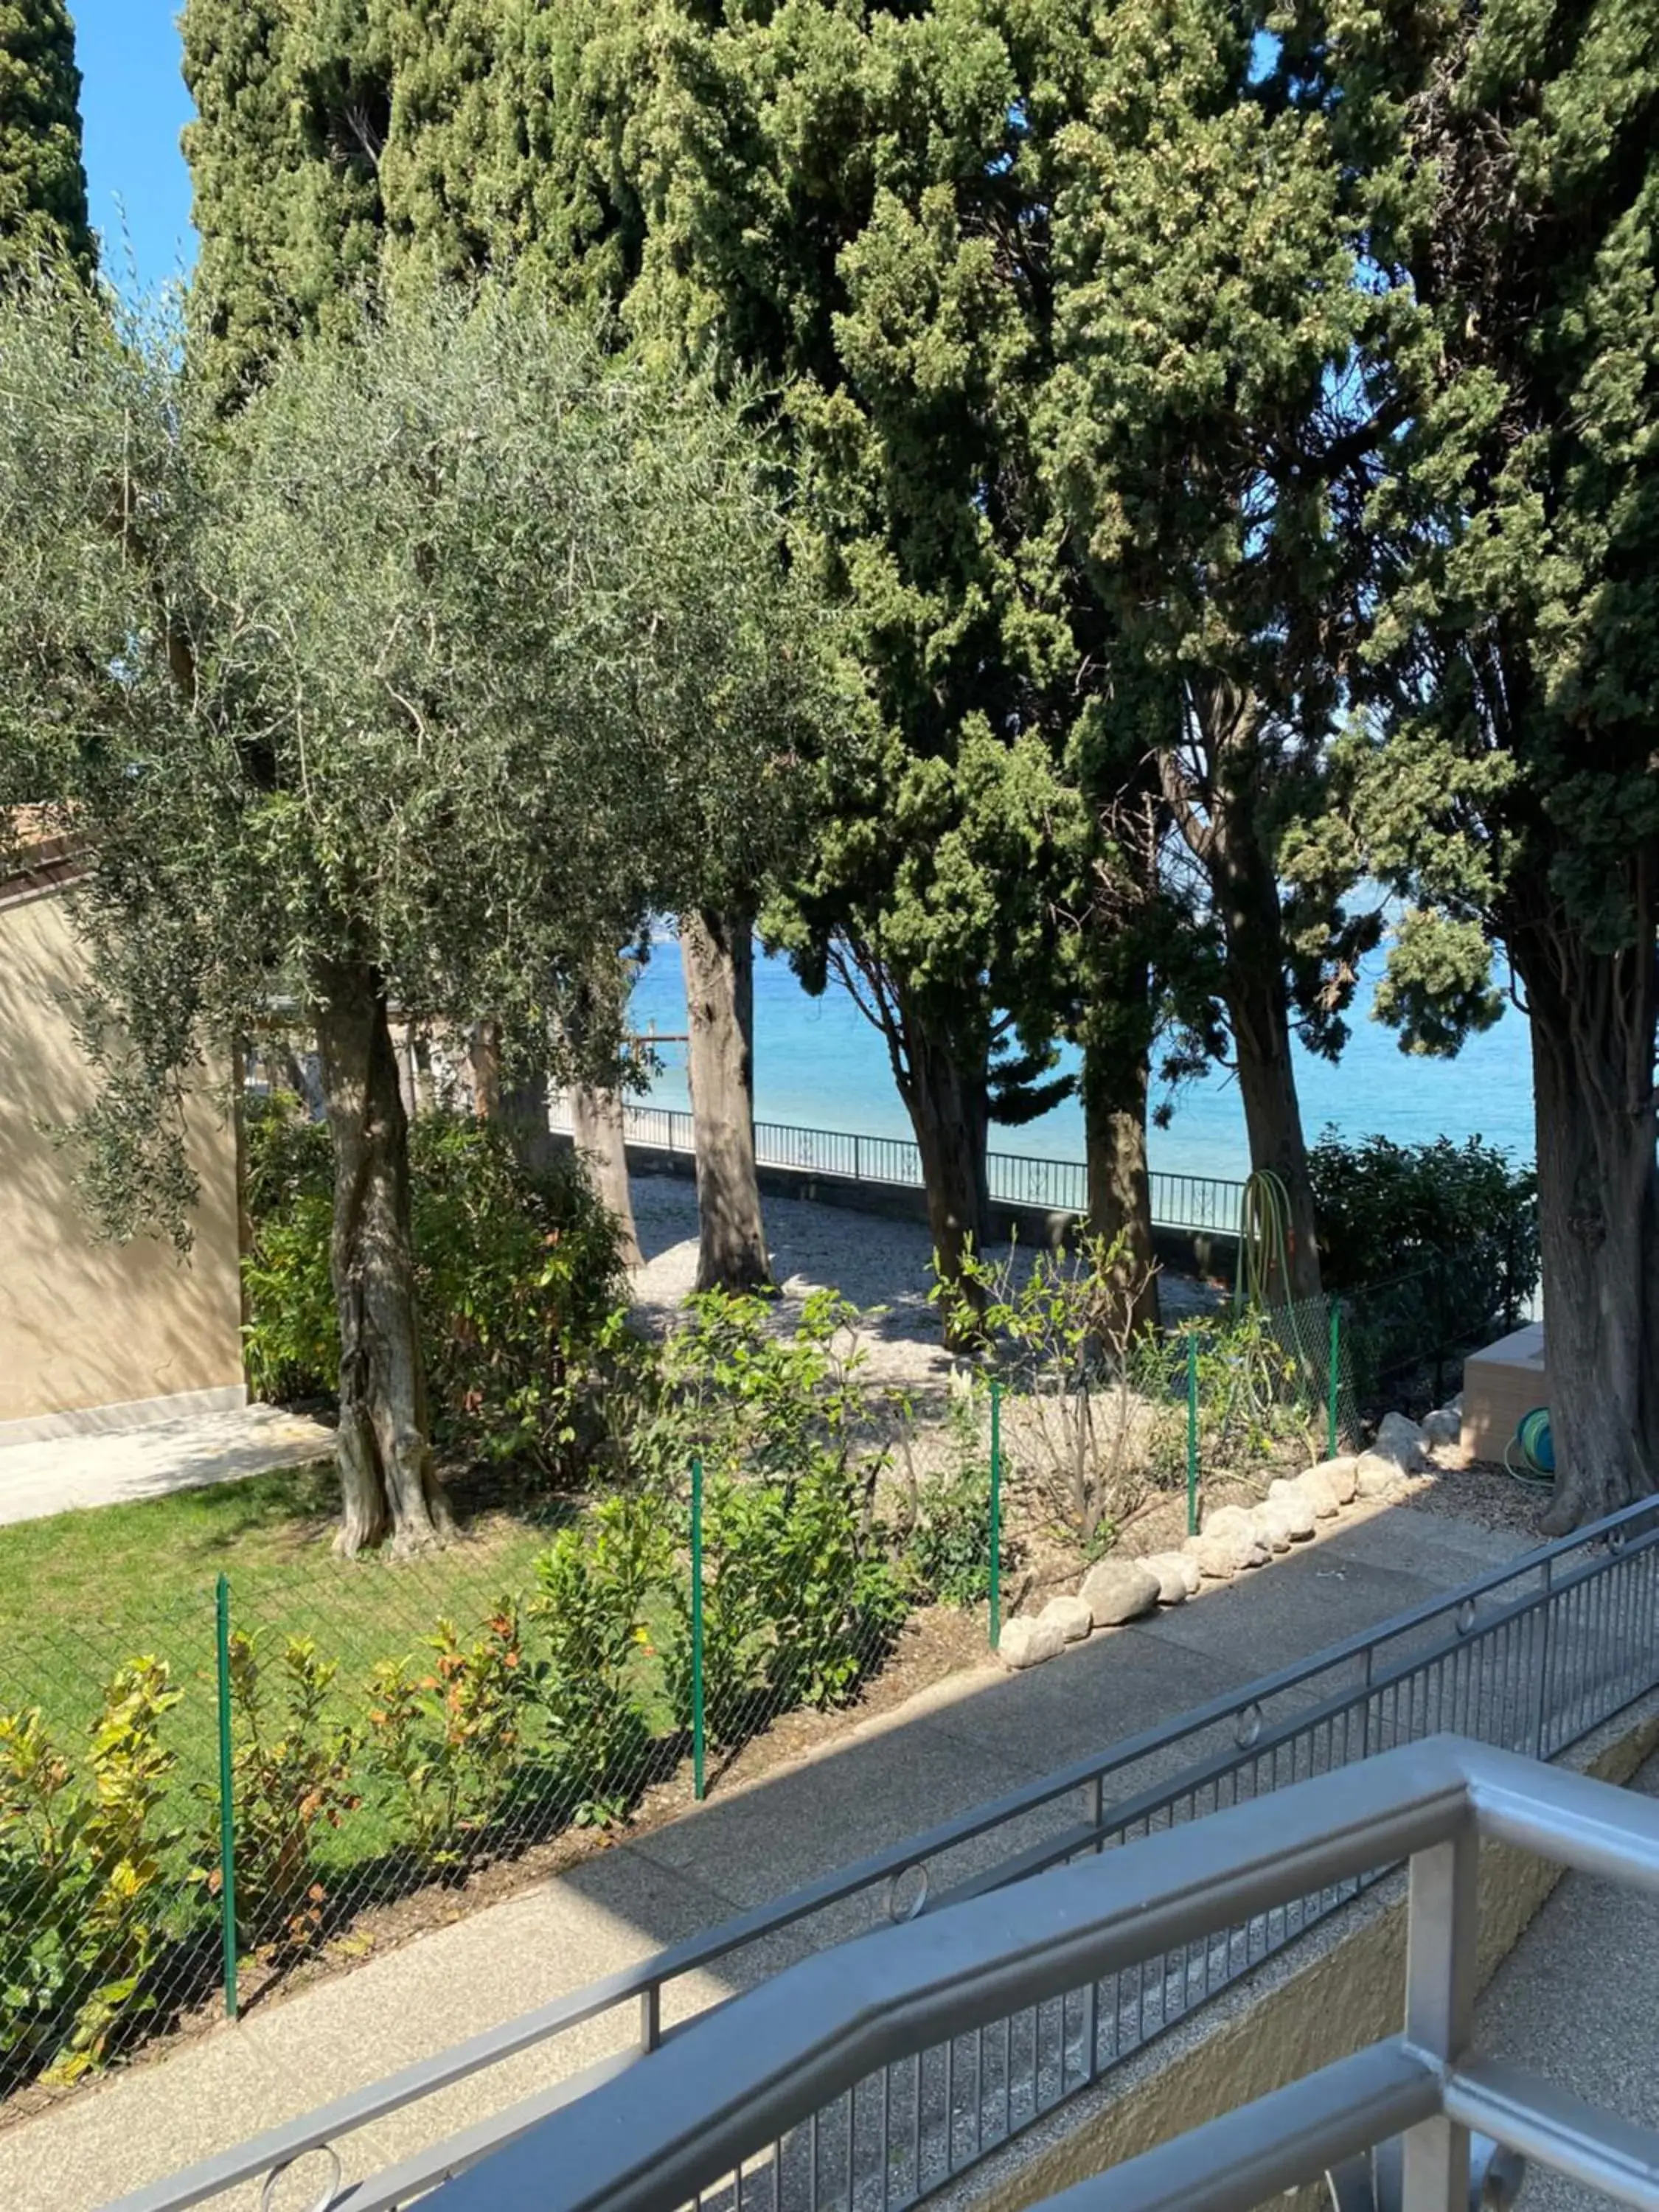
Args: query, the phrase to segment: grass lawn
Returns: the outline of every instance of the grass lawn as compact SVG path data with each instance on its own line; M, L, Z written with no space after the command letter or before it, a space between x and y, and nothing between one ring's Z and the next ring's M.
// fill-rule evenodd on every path
M469 1642L505 1594L524 1601L535 1591L534 1562L571 1510L556 1498L482 1504L469 1514L465 1492L455 1498L462 1534L442 1552L413 1560L337 1559L331 1549L337 1508L337 1478L326 1463L0 1528L0 1713L38 1706L58 1745L76 1760L112 1673L140 1653L164 1659L183 1698L166 1724L179 1764L169 1796L193 1832L210 1824L216 1765L216 1583L222 1571L228 1578L232 1626L256 1635L261 1652L275 1659L289 1637L312 1638L323 1657L338 1660L330 1715L362 1730L371 1704L367 1680L380 1660L416 1659L443 1617ZM392 1820L377 1787L365 1784L363 1806L325 1841L324 1858L350 1865L376 1859L392 1839ZM659 1730L671 1725L656 1663L641 1655L647 1719ZM654 1644L668 1624L652 1622Z

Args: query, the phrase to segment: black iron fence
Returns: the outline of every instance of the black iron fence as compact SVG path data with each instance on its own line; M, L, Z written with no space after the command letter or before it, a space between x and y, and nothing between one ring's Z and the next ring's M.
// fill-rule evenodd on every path
M925 1184L920 1148L910 1139L763 1121L755 1123L757 1164L761 1165L860 1183L921 1188ZM992 1151L987 1158L992 1200L1058 1213L1084 1214L1087 1208L1087 1170L1083 1162ZM1228 1236L1238 1233L1244 1184L1240 1180L1154 1170L1151 1176L1153 1221L1159 1227ZM629 1143L690 1158L694 1153L693 1117L684 1109L642 1103L624 1109L625 1136ZM571 1124L563 1101L555 1103L553 1127L568 1133Z

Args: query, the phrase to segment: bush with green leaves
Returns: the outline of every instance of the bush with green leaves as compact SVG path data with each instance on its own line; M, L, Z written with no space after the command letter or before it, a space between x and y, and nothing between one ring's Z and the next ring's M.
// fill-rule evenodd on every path
M793 1475L817 1453L845 1465L872 1451L886 1395L870 1388L858 1309L831 1289L810 1292L789 1330L780 1328L775 1302L763 1296L713 1290L687 1301L687 1319L636 1372L638 1400L626 1447L629 1466L641 1480L678 1491L696 1457L710 1474L747 1479Z
M536 1566L538 1589L528 1607L546 1649L535 1676L565 1795L578 1824L603 1824L623 1817L647 1778L650 1732L641 1705L640 1657L650 1642L649 1613L665 1591L675 1568L668 1508L659 1493L617 1494L599 1503L580 1523L562 1531Z
M417 1117L410 1128L411 1195L417 1296L434 1438L472 1456L520 1460L562 1475L578 1472L599 1435L593 1401L623 1333L625 1287L617 1228L574 1158L558 1158L544 1170L526 1168L500 1127L446 1111ZM247 1195L254 1239L245 1267L250 1315L246 1344L250 1380L257 1395L280 1400L332 1393L339 1338L328 1261L334 1161L325 1127L304 1119L293 1102L282 1099L249 1115Z
M457 1867L490 1827L517 1784L524 1753L525 1719L535 1692L515 1601L503 1595L471 1644L462 1640L452 1621L441 1619L424 1647L430 1657L384 1660L370 1674L367 1762L387 1787L394 1817L416 1863L437 1870Z
M1538 1279L1540 1249L1534 1174L1477 1136L1459 1143L1447 1138L1407 1146L1379 1135L1349 1143L1328 1127L1310 1152L1325 1289L1352 1292L1432 1267L1446 1280L1451 1319L1479 1323L1530 1297Z
M236 1911L239 1930L246 1942L310 1942L323 1924L328 1894L317 1867L317 1846L325 1832L337 1828L361 1802L353 1778L360 1737L331 1711L331 1695L339 1662L323 1657L309 1638L289 1637L273 1662L263 1657L257 1638L237 1631L228 1639ZM199 1793L215 1807L216 1825L207 1839L199 1878L216 1898L222 1881L216 1823L217 1790L202 1784Z
M846 1468L821 1450L793 1478L749 1480L716 1475L705 1485L702 1521L703 1686L706 1723L714 1741L731 1745L798 1705L826 1707L845 1703L883 1660L909 1608L905 1583L872 1511L872 1486L866 1470ZM672 1693L683 1723L691 1716L690 1586L688 1579L678 1582L673 1593L678 1619L670 1664Z
M108 1684L80 1774L47 1735L39 1709L0 1716L0 2088L40 2073L65 2083L98 2065L156 2002L147 1979L164 1942L162 1912L168 1887L161 1860L177 1837L164 1826L164 1806L175 1755L161 1741L161 1722L180 1698L162 1662L140 1656L119 1669Z
M967 1610L988 1600L991 1587L990 1559L992 1475L986 1388L981 1378L969 1376L966 1388L952 1388L945 1413L949 1462L920 1480L911 1468L902 1522L902 1559L910 1585L918 1596ZM1018 1548L1004 1530L1001 1545L1004 1572L1018 1563Z

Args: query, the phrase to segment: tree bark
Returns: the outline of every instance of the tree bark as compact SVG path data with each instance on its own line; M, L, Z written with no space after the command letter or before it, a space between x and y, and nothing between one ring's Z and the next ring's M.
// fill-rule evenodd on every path
M1298 1301L1318 1299L1322 1291L1312 1185L1291 1054L1290 1023L1278 942L1276 898L1271 951L1256 939L1241 936L1243 957L1228 954L1226 989L1229 1014L1253 1171L1273 1173L1282 1184L1288 1201L1285 1268L1276 1249L1268 1251L1267 1279L1270 1297Z
M683 917L680 937L689 1010L689 1066L699 1217L698 1291L718 1288L739 1292L762 1288L770 1282L755 1156L753 1102L753 919L747 912L699 909Z
M623 1264L630 1269L639 1265L641 1258L633 1209L625 1146L623 1101L619 1091L579 1084L571 1086L570 1097L575 1150L586 1160L600 1201L618 1224L620 1249Z
M338 1462L343 1487L343 1519L335 1549L348 1556L389 1540L396 1555L437 1543L451 1528L451 1516L433 1468L413 1277L408 1132L383 981L367 963L320 963L313 976L314 1016L336 1163L331 1265L340 1335Z
M1659 1193L1654 1079L1656 999L1652 900L1636 945L1620 954L1594 954L1562 918L1541 930L1516 930L1510 945L1526 988L1533 1048L1545 1337L1557 1485L1543 1526L1561 1534L1659 1488Z
M1147 1155L1146 1121L1149 1084L1147 1056L1102 1043L1085 1046L1082 1082L1088 1188L1087 1232L1110 1245L1123 1238L1122 1255L1113 1274L1114 1309L1108 1320L1109 1332L1127 1338L1158 1325L1160 1319Z
M1261 704L1249 691L1219 677L1196 690L1190 706L1208 765L1199 788L1190 787L1173 759L1164 762L1164 795L1185 841L1205 870L1224 948L1223 986L1254 1172L1276 1175L1289 1202L1285 1255L1271 1251L1266 1284L1270 1297L1297 1301L1316 1299L1322 1290L1312 1185L1294 1073L1281 907L1273 856L1262 828Z
M488 1019L474 1024L469 1041L469 1058L475 1118L489 1122L500 1119L502 1109L501 1042L500 1024Z
M898 1085L911 1120L920 1152L936 1269L944 1291L943 1314L945 1344L952 1350L973 1350L981 1340L984 1293L980 1286L963 1278L963 1262L969 1249L982 1255L990 1240L988 1154L989 1122L988 1077L983 1060L976 1070L964 1069L908 1001L900 1003L903 1065Z

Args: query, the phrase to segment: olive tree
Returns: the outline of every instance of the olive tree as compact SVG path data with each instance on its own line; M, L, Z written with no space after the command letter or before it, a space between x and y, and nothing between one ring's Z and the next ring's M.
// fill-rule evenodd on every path
M94 973L85 1033L107 1079L83 1136L94 1194L118 1231L179 1225L187 1194L179 1107L191 1073L281 995L300 1000L315 1027L337 1164L331 1255L340 1334L341 1548L431 1542L447 1519L431 1463L411 1282L406 1128L388 1014L398 1005L455 1024L499 1019L506 1036L570 1036L559 1018L562 983L660 909L696 898L708 817L763 818L828 696L811 608L777 560L780 534L740 428L700 391L611 361L533 307L428 297L298 344L232 423L216 408L186 333L108 329L64 295L7 304L0 330L0 728L52 727L89 863L83 903Z

